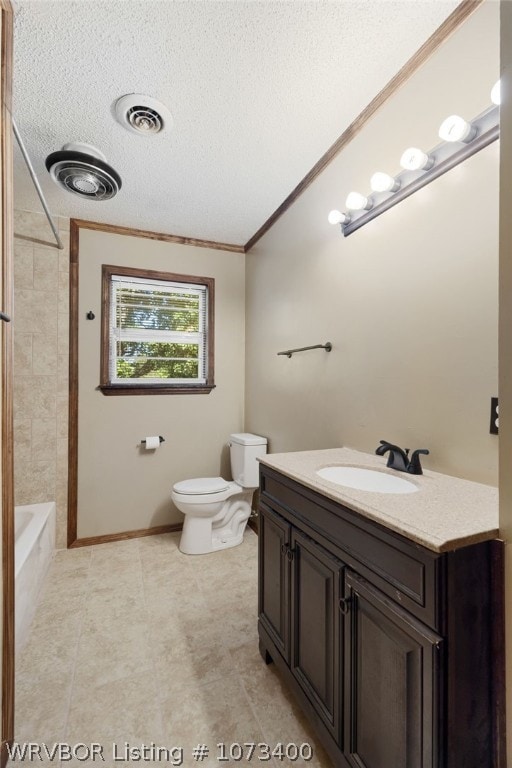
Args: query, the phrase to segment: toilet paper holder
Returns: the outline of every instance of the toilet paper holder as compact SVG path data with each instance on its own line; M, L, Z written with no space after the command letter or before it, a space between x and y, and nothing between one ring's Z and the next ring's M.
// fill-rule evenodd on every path
M159 436L159 439L160 443L166 442L165 441L165 439L161 436ZM141 442L141 444L145 445L146 443L146 439L142 439Z

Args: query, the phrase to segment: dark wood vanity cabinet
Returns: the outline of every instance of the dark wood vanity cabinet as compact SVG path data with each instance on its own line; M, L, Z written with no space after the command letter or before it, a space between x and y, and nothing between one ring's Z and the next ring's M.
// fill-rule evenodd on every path
M502 570L502 542L490 541L441 554L423 548L262 464L261 473L259 548L259 624L260 650L266 662L275 661L300 702L335 765L356 768L500 768L505 765L500 675L502 671L500 575Z
M343 566L340 561L294 529L291 536L290 562L291 574L291 630L290 669L295 678L316 709L324 724L334 738L338 740L340 718L339 671L340 659L339 652L340 618L338 607Z
M343 567L339 560L331 555L267 508L262 507L260 521L259 537L260 549L260 579L259 616L260 622L287 663L297 683L315 707L326 728L337 741L339 735L339 666L340 662L339 645L340 622L339 601Z
M439 705L439 674L442 639L401 609L392 605L378 590L349 570L346 577L345 594L350 607L347 616L347 629L345 635L346 702L345 753L350 765L368 768L409 768L413 766L434 766L438 737L433 715Z
M286 662L289 663L290 643L290 568L287 553L289 551L291 526L280 517L268 510L259 515L259 620Z

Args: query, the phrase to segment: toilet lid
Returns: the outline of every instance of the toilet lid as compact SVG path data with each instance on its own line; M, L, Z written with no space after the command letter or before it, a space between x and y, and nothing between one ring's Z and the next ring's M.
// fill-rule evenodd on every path
M222 477L215 477L213 478L197 478L181 481L175 484L172 488L178 493L194 495L222 492L228 488L228 483Z

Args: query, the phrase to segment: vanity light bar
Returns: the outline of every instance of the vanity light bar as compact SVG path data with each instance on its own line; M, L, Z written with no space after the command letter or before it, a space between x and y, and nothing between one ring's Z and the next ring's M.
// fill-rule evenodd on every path
M394 184L391 189L384 191L374 191L366 198L360 194L361 199L367 200L367 208L351 209L347 220L339 219L342 234L346 237L378 216L498 139L499 135L499 106L493 105L467 124L468 129L460 141L444 141L424 155L426 159L424 167L413 170L406 168L394 177ZM457 116L451 116L450 120Z

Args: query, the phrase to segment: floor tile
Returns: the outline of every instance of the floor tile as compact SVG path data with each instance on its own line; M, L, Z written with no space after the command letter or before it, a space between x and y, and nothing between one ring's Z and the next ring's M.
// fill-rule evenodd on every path
M211 756L219 754L217 744L221 743L228 745L238 743L263 741L263 735L244 693L238 675L232 674L221 681L207 684L198 684L193 688L185 683L176 684L172 696L162 704L164 738L184 747L188 756L198 743L204 744L211 750Z
M93 689L114 683L141 672L145 672L152 677L153 670L148 641L148 628L146 622L123 623L121 627L113 622L90 621L85 621L80 639L76 661L75 684L76 688Z
M219 743L225 744L228 758L230 744L260 742L274 746L279 742L311 743L314 752L310 767L328 768L331 764L318 744L274 665L265 665L258 652L257 619L257 536L248 530L241 546L203 556L186 556L178 550L179 534L166 534L58 552L51 566L25 648L17 658L16 740L97 744L102 746L106 765L132 766L141 746L171 749L177 761L182 748L182 766L240 765L236 746L230 760L219 762ZM194 760L192 749L203 742L211 750L205 760ZM77 757L61 766L102 763ZM272 759L265 764L275 768L289 762ZM123 758L125 741L134 751ZM117 759L113 762L113 742Z
M80 734L103 734L109 737L117 737L122 734L141 733L151 734L155 731L160 735L160 712L156 694L154 677L146 671L142 671L125 678L92 687L87 684L75 685L69 714L68 731L83 740Z

